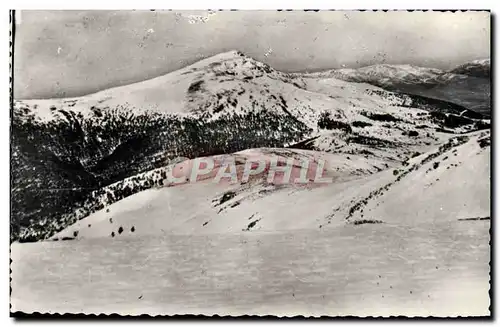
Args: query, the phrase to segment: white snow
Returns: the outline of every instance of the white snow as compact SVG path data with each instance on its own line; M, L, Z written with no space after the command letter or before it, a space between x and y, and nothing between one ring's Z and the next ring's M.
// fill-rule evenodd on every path
M489 135L489 130L461 135L434 132L436 125L424 110L403 107L400 99L377 94L381 89L366 84L343 81L335 77L365 75L379 80L428 79L443 75L442 71L409 66L378 65L356 70L347 69L311 74L283 74L233 50L198 62L183 69L143 82L114 88L79 98L19 101L16 105L36 106L41 119L53 119L50 106L88 113L91 106L114 108L120 106L179 115L197 115L203 110L213 113L213 120L223 113L212 112L218 95L225 101L239 92L237 106L224 108L224 112L243 113L256 105L281 112L282 96L289 112L313 129L314 145L321 151L263 148L249 149L232 154L240 174L246 160L258 158L268 161L273 157L327 161L325 176L332 177L333 183L298 185L267 182L265 173L255 176L247 183L213 182L214 173L195 182L146 190L109 205L72 225L51 238L58 239L79 232L75 241L13 245L13 310L63 312L114 312L162 314L174 313L279 314L402 315L430 314L440 316L488 314L489 221L463 222L458 219L490 217L490 145L480 148L478 140ZM370 122L371 126L352 128L358 136L375 137L394 146L365 147L348 141L350 135L341 131L318 129L317 122L322 111L329 112L334 119L351 125L355 121ZM366 112L393 115L399 122L374 121L366 117ZM404 134L419 124L426 125L415 138ZM144 178L174 168L170 166L139 174ZM381 224L353 224L366 219L381 220ZM189 172L195 159L177 165ZM201 81L199 92L186 92L192 84ZM469 140L462 144L449 140L466 135ZM439 147L449 141L454 143L448 148ZM223 156L214 156L218 167ZM416 150L422 154L410 159Z
M362 212L357 211L349 220L372 219L398 224L441 223L465 218L489 216L490 202L489 194L490 186L489 166L490 152L489 146L481 150L477 141L481 133L470 134L470 140L464 144L448 150L425 164L420 164L428 155L436 153L437 149L413 158L408 166L395 167L376 173L375 165L383 167L384 162L353 155L347 159L342 155L332 155L296 150L291 151L259 149L246 150L237 154L237 162L243 163L242 158L267 158L273 154L278 154L283 158L292 157L325 158L327 162L325 176L333 176L333 182L321 185L307 184L267 185L265 174L248 184L215 183L212 178L206 177L198 182L144 191L124 199L80 221L52 237L59 238L72 235L74 231L79 231L79 238L107 237L120 226L128 230L135 225L136 232L132 235L229 233L241 232L253 220L260 219L255 229L262 231L272 231L302 229L318 229L345 224L349 210L355 202L361 200L372 192L388 184L393 183L383 195L370 199ZM418 169L413 170L399 181L395 181L398 176L393 174L393 169L398 169L401 173L419 164ZM222 195L231 190L237 195L220 205L216 205ZM438 161L439 167L430 169Z

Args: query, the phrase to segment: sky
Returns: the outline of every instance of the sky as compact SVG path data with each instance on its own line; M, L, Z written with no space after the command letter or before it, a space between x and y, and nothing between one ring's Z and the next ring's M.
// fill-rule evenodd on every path
M15 32L14 73L14 95L15 99L66 97L80 96L115 86L128 84L159 76L220 52L238 50L281 71L312 71L345 67L357 67L380 63L395 64L408 64L445 69L449 69L468 61L490 57L490 14L486 12L417 12L303 11L118 11L23 11L18 13Z

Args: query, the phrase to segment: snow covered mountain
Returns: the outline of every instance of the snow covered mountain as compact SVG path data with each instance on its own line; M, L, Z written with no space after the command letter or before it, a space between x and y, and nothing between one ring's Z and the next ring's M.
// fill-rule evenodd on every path
M297 201L317 203L319 221L331 213L333 193L348 185L368 192L393 176L395 167L407 167L412 156L435 150L459 134L468 134L489 128L489 123L481 114L452 103L416 95L388 91L366 83L354 83L323 74L308 76L282 73L237 51L232 51L211 57L179 70L147 81L110 89L82 97L65 99L20 100L15 102L12 118L12 226L11 240L32 241L49 238L59 231L64 230L57 238L91 235L110 236L112 231L102 221L129 219L121 210L129 210L128 202L133 203L136 218L141 217L152 194L160 195L155 215L166 209L163 195L183 198L192 197L188 202L174 201L178 211L163 229L175 230L172 224L180 224L179 230L186 232L185 218L194 224L191 231L199 232L198 220L206 219L202 224L215 217L208 211L200 212L193 207L209 205L203 202L217 193L223 197L230 191L249 199L261 198L266 204L285 200L273 197L274 191L295 192L294 187L269 185L260 179L231 191L234 185L205 183L165 187L163 180L169 168L168 161L177 157L192 159L230 154L241 159L252 153L265 157L278 154L283 157L325 157L329 163L328 169L339 182L326 187L299 188ZM217 231L238 228L242 224L221 220L216 224L207 223L201 230ZM241 201L229 210L226 205L217 209L232 212L258 203ZM270 228L287 228L277 221L269 220ZM137 229L145 224L158 228L155 218L150 221L146 219ZM83 232L80 227L99 223L99 227ZM352 202L358 195L343 195L338 195ZM267 218L277 213L276 208L267 209ZM111 208L124 218L107 215ZM294 224L310 226L309 219ZM433 70L427 70L426 77L437 73Z
M363 156L352 156L349 160L339 155L327 155L330 164L326 173L336 177L335 183L319 187L268 184L258 179L248 184L216 184L209 180L172 187L153 188L131 196L91 215L55 235L52 239L72 238L76 234L79 238L110 237L123 238L140 235L229 233L254 230L267 232L304 229L321 229L341 226L345 224L380 223L415 225L429 223L455 222L461 219L490 216L490 193L488 181L490 177L490 134L487 130L451 138L440 147L407 160L405 165L392 169L378 170L377 166L383 167L383 162L364 160ZM275 151L285 157L291 155L279 150L265 151L261 149L252 151L264 157ZM307 156L312 154L301 150L292 150L293 154ZM247 156L249 152L245 151L235 156Z
M438 69L421 67L410 65L399 65L380 64L354 69L344 68L330 71L331 76L341 79L372 84L376 84L382 87L388 87L401 84L410 84L408 85L430 83L438 77L444 75L444 71ZM319 73L320 75L325 73Z
M485 59L475 60L471 62L463 64L456 68L451 71L451 73L471 76L485 78L490 78L490 70L491 72L490 63L490 59Z
M338 69L304 75L312 77L333 77L347 81L361 83L367 83L381 87L388 90L423 96L442 100L458 104L474 111L489 115L491 110L490 99L490 59L482 59L463 64L456 68L449 71L408 65L395 65L381 64L353 69Z

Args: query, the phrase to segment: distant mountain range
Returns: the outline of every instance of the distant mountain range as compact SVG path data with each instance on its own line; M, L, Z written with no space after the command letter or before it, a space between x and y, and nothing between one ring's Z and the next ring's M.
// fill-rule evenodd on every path
M11 241L36 241L50 238L58 232L71 230L71 236L82 235L67 227L95 213L101 215L111 205L149 189L166 188L163 182L169 160L178 157L192 158L238 153L244 150L267 154L278 153L283 156L325 155L332 160L329 170L340 180L354 181L353 187L373 178L382 184L387 177L398 178L391 170L397 168L398 172L420 170L408 165L412 158L424 154L418 164L427 166L435 156L432 151L438 148L439 155L470 140L470 144L464 148L481 154L481 162L486 164L488 145L479 148L479 139L488 138L489 120L475 107L470 109L455 99L445 101L437 96L424 96L422 92L387 91L403 87L426 90L425 83L434 93L461 94L473 80L487 81L487 78L413 67L379 65L356 70L338 70L312 74L289 74L280 72L237 51L232 51L208 58L174 72L147 81L114 88L77 98L16 101L12 112L11 161L12 212L11 219ZM459 68L477 75L478 70L475 64ZM250 193L260 191L263 185L261 180L251 187ZM181 224L190 217L180 214L175 218ZM358 196L349 195L347 203L353 204ZM272 194L283 188L272 189L258 194ZM220 191L207 187L207 196ZM200 224L192 228L197 231L206 225ZM172 187L174 193L185 188ZM97 234L108 233L106 228ZM335 203L324 203L330 208Z
M451 73L476 77L481 78L490 78L490 73L491 69L490 64L490 59L483 59L479 60L475 60L471 62L463 64L456 68L450 71Z
M446 101L460 105L489 117L491 109L490 98L491 94L490 77L490 59L482 59L463 64L449 71L445 71L438 69L421 67L409 65L395 65L381 64L352 69L336 69L316 73L306 74L307 76L324 77L333 77L347 81L372 84L388 90L423 96Z

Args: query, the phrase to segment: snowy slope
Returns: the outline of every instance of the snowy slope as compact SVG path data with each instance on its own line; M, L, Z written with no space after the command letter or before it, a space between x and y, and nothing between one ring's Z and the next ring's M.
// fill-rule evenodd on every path
M489 101L490 95L490 59L480 59L461 65L449 71L409 65L395 65L381 64L352 69L337 69L309 74L302 74L302 76L314 78L336 78L351 82L372 84L390 90L429 97L455 103L469 109L489 116L491 110Z
M95 107L106 109L121 106L139 111L154 111L164 113L173 113L180 114L194 112L213 106L217 100L217 94L223 94L228 91L235 93L241 91L243 87L251 89L256 88L259 93L264 92L258 87L276 79L282 79L285 75L272 69L267 65L247 57L237 51L230 51L202 60L184 68L152 79L128 85L116 87L82 97L59 99L49 99L19 100L18 105L32 107L36 106L39 115L50 117L51 107L90 114L90 108ZM256 84L249 82L257 78Z
M348 82L330 77L311 77L282 73L237 51L232 51L211 57L179 70L147 81L114 88L78 98L16 101L13 118L13 220L21 226L20 237L26 241L48 237L71 223L101 209L104 205L100 199L108 193L115 202L136 193L159 185L160 179L147 173L162 169L167 161L176 157L191 158L234 153L251 148L292 148L335 154L348 161L352 156L377 163L378 171L397 165L416 152L425 152L444 142L453 134L487 128L489 122L478 119L463 107L440 101L387 91L369 84ZM134 182L129 186L127 181L132 178Z
M471 61L473 62L466 63L452 70L451 72L456 74L460 74L478 77L489 78L490 74L491 65L489 57L488 59L482 59Z
M197 116L208 116L214 119L222 112L241 113L264 107L269 110L282 110L282 108L299 111L303 118L297 117L310 125L314 125L314 114L324 109L342 110L374 105L380 108L395 105L401 102L398 96L385 96L371 92L380 89L368 84L343 83L340 79L386 86L400 82L409 83L430 80L444 73L436 69L417 67L406 65L395 66L387 65L376 65L353 70L346 69L308 75L282 73L237 51L230 51L200 61L184 68L162 76L141 82L113 88L82 97L61 99L20 100L16 102L16 107L36 109L37 118L54 118L53 114L62 109L89 116L95 108L106 110L116 108L131 109L135 112L153 112L183 114L193 114ZM305 79L300 77L315 77Z
M232 314L395 315L487 315L489 303L490 133L488 121L461 106L417 96L388 91L370 84L345 81L327 75L307 76L281 73L238 52L227 52L155 79L107 90L79 98L18 101L14 109L12 128L12 215L11 219L12 285L12 311L80 313L83 306L89 312L139 314ZM306 174L306 183L282 183L281 175L268 181L269 167L243 182L244 163L258 159L267 163L276 158L293 161L292 178L300 176L300 162L307 158L314 168ZM196 162L211 159L216 169L193 182L170 183L167 173L190 175ZM440 72L406 66L399 79L413 80ZM227 159L235 162L237 180L215 180ZM327 184L314 181L322 159L325 163L321 176L332 179ZM30 242L54 240L22 245L15 241ZM174 164L170 159L184 157Z
M408 224L431 223L472 218L490 217L491 168L490 163L490 132L480 132L461 136L442 146L438 150L422 155L411 160L409 165L397 171L397 176L392 183L384 185L368 197L366 202L354 207L348 216L348 220L365 219L381 220L388 223Z
M93 214L53 237L55 238L72 237L76 230L79 237L109 236L114 232L118 237L118 228L122 226L129 231L132 226L136 226L134 235L175 232L184 233L201 233L226 231L239 232L246 228L254 220L262 219L263 215L270 218L263 221L268 230L283 229L303 226L307 226L312 222L305 219L288 220L287 212L305 215L310 211L309 204L315 204L315 209L326 214L331 210L331 199L350 181L358 180L357 186L367 183L364 177L382 170L385 163L380 160L368 159L363 156L351 156L347 161L345 156L304 150L262 149L247 150L231 155L237 164L238 178L235 184L226 178L218 182L214 180L216 171L201 176L196 183L184 183L150 189L136 194L110 205L106 204L106 209ZM295 183L291 184L281 182L283 174L279 174L271 183L267 181L268 176L267 169L259 175L254 176L246 183L242 182L241 174L245 161L261 159L268 163L274 156L278 156L279 160L284 162L289 158L294 158L297 166L292 172L290 180L300 177L300 160L307 158L313 163L321 159L326 161L323 173L319 176L330 177L338 188L331 188L331 185L311 182L315 178L317 166L312 165L307 175L308 182L304 184ZM184 171L189 177L192 160L176 165L174 176L182 176L179 172ZM216 168L220 163L215 156ZM260 224L255 228L262 229ZM293 202L298 206L290 206Z
M145 235L225 233L329 228L367 219L386 223L410 225L426 223L440 223L478 217L489 217L490 201L490 159L489 132L484 131L451 138L448 142L436 149L407 160L402 166L378 172L377 164L361 156L347 159L336 155L322 155L329 162L325 176L334 176L333 183L320 185L312 183L303 186L295 184L268 184L263 176L250 183L216 183L208 177L198 182L143 191L116 203L80 221L54 236L55 239L72 238L77 231L77 238L108 237L125 237ZM315 155L311 152L292 151L280 153L284 157L298 155ZM241 153L265 156L268 152L262 149ZM124 232L118 233L121 226Z
M410 226L380 225L347 225L336 228L282 232L248 232L201 235L159 235L155 237L132 237L122 234L120 238L93 238L70 242L44 242L12 245L12 293L11 297L12 311L64 313L81 313L84 306L87 313L141 315L191 314L252 315L315 315L392 316L396 315L453 317L489 315L490 246L489 221L471 221Z
M444 71L438 69L421 67L409 65L395 65L381 64L371 66L363 67L356 69L340 69L331 71L332 75L337 78L368 83L375 83L382 86L390 86L400 84L412 84L429 82L437 78L445 73Z
M404 85L420 85L435 86L449 81L455 79L465 79L469 76L489 78L490 68L490 59L481 59L465 63L449 71L432 68L409 65L401 65L379 64L357 68L344 68L305 74L298 74L296 75L319 78L332 77L352 82L367 83L384 87L400 87Z

